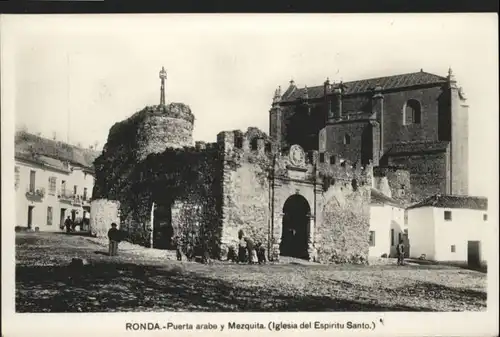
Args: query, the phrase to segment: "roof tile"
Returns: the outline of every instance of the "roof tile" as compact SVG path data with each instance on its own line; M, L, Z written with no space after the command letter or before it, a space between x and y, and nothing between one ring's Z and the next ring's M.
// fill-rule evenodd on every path
M377 86L381 86L383 90L387 90L414 86L416 85L437 84L444 83L447 78L433 74L421 71L419 72L411 73L375 78L352 81L342 83L345 87L344 91L344 95L359 94L368 92ZM308 91L309 99L316 99L324 96L324 85L308 87ZM305 88L298 88L290 93L286 92L283 96L282 101L292 101L302 97Z
M485 197L469 196L447 195L441 195L437 194L439 195L434 195L423 200L422 201L408 207L407 209L412 209L426 207L449 208L471 209L476 210L488 210L488 199Z

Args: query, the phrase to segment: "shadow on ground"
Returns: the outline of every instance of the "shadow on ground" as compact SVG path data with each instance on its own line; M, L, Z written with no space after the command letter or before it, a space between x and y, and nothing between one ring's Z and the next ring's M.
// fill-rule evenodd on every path
M426 308L399 306L384 306L368 300L359 299L359 301L340 299L322 296L286 296L276 293L272 290L250 287L240 287L223 281L201 276L184 270L181 263L167 267L142 266L134 264L99 262L77 268L71 268L67 266L18 266L16 270L16 312L95 312L118 311L262 311L270 312L275 311L433 311ZM440 286L439 291L462 292L459 290ZM467 296L485 296L485 293L471 294Z
M475 271L487 274L487 266L485 265L479 265L477 266L471 265L466 264L468 263L449 262L439 262L426 260L412 259L407 259L408 262L411 262L416 264L420 266L437 266L441 268L446 268L444 267L453 268L458 268L462 269Z

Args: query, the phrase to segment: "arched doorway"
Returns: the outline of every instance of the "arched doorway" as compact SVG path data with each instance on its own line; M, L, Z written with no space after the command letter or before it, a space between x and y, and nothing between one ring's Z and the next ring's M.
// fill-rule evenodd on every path
M282 234L280 246L280 255L306 259L308 259L308 246L309 226L311 211L308 201L301 194L295 194L287 199L283 208L283 215Z

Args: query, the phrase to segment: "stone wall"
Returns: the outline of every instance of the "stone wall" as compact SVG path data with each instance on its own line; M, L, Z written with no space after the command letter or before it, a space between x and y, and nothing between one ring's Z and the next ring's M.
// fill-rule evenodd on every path
M222 251L226 252L231 246L235 247L238 243L238 232L242 229L246 236L263 243L270 253L272 259L279 259L283 220L284 205L290 197L300 195L306 200L310 208L308 228L308 259L326 263L335 262L365 263L368 252L369 209L371 180L371 166L352 165L347 162L330 164L330 153L324 153L321 160L317 150L309 153L303 166L293 167L286 152L276 154L274 158L265 148L265 139L260 140L256 150L248 150L249 133L233 132L223 132L218 135L219 148L224 154L224 169L222 193ZM234 146L237 134L241 134L244 140L241 147Z
M327 125L325 128L325 136L326 150L352 162L366 163L373 158L373 141L372 126L368 120L361 120L359 121L343 122ZM344 143L344 137L349 136L349 144Z
M224 203L223 210L224 222L221 242L225 251L230 247L237 247L238 243L238 232L243 229L244 235L251 238L256 242L262 242L267 243L269 232L269 181L264 178L267 173L258 165L250 163L242 163L240 167L235 169L226 168L223 187L224 195Z
M181 148L185 146L194 146L192 135L193 127L193 119L190 108L184 104L176 103L172 103L166 106L162 106L150 107L146 109L147 113L144 118L137 127L137 153L139 160L144 160L150 153L160 153L164 151L168 148Z
M447 194L447 185L449 174L449 147L446 151L427 153L410 154L403 156L399 156L389 157L388 164L391 166L396 166L403 167L409 171L409 179L411 187L411 197L412 201L417 201L435 194ZM405 177L400 178L404 181L408 178ZM398 181L393 178L392 181Z
M116 223L119 227L120 223L120 219L119 212L120 205L119 201L114 200L100 199L96 199L91 201L90 222L90 230L92 234L98 237L106 237L112 223Z
M347 263L362 264L367 263L369 249L369 245L370 191L370 186L365 185L360 187L355 191L352 190L352 186L346 181L338 181L324 193L319 201L319 207L317 223L315 234L318 261L325 263Z

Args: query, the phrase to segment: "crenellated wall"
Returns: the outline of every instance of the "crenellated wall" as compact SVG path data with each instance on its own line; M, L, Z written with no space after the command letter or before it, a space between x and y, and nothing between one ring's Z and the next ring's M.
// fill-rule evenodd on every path
M272 143L265 134L252 127L244 133L240 131L226 131L218 134L218 146L223 158L222 211L222 234L221 243L224 252L238 244L238 232L241 230L256 242L262 242L268 250L272 259L279 259L281 239L285 214L284 205L290 198L298 195L306 200L310 210L308 215L307 232L307 254L309 259L320 262L341 262L364 263L368 254L369 207L371 180L371 166L364 167L349 163L340 158L333 160L334 155L328 152L311 151L305 154L301 163L291 162L288 151L274 154Z

